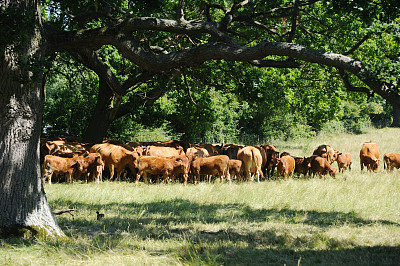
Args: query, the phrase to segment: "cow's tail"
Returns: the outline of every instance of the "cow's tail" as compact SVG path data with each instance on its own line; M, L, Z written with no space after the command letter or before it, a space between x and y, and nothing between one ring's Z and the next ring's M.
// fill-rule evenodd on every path
M382 160L384 161L384 169L386 169L386 160Z

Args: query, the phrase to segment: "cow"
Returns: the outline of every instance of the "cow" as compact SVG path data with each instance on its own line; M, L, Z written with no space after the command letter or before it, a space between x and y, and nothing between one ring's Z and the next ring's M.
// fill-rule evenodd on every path
M260 174L262 178L263 177L264 177L263 173L261 169L262 163L262 156L260 152L257 148L250 146L246 146L238 151L237 158L237 159L242 161L244 165L245 176L247 181L250 180L251 172L254 172L257 176L257 180L259 183L260 179Z
M305 178L311 167L311 157L294 157L295 163L295 167L294 172L297 173L298 178L300 178L301 174L303 174Z
M336 160L338 167L338 171L343 173L348 167L350 172L351 169L352 159L350 154L348 153L338 153Z
M90 153L86 156L81 156L77 157L78 165L75 177L78 181L83 174L85 177L85 181L87 182L90 176L97 184L102 180L102 172L104 168L104 163L102 159L101 158L101 154L99 153Z
M266 154L266 161L265 170L263 169L261 169L267 172L266 173L269 180L273 175L274 171L277 163L277 159L279 158L279 151L275 146L271 145L264 145L266 144L260 146L265 150Z
M172 181L175 182L176 178L176 176L180 175L184 176L183 177L184 184L186 187L190 170L190 165L192 161L194 156L192 152L189 151L189 148L186 153L186 155L182 155L170 157L167 158L174 158L177 160L179 160L179 158L182 162L182 167L181 165L178 167L174 167L171 176Z
M153 146L147 146L145 150L144 155L149 156L153 156L168 157L175 156L184 155L185 153L182 147L175 148L175 147L154 146Z
M180 156L167 158L168 157L150 156L140 156L135 163L136 168L137 167L138 171L136 175L136 186L138 185L139 179L143 176L144 181L147 183L147 174L154 175L163 175L163 182L166 183L169 177L171 177L175 168L185 168L185 163Z
M323 174L324 177L324 180L326 180L326 176L328 173L335 179L336 179L337 169L336 169L331 166L326 158L314 155L315 156L311 156L311 172L314 178L317 173L321 179Z
M227 180L230 184L231 182L229 171L229 157L225 155L215 155L217 156L212 156L204 158L196 157L192 160L191 165L191 172L194 177L194 184L200 182L200 175L209 175L208 181L211 182L211 175L215 175L220 178L221 182L225 176Z
M313 155L316 155L327 159L328 163L331 164L335 161L336 161L337 154L338 154L336 150L334 150L331 146L323 144L319 146L313 151Z
M71 158L76 154L81 155L87 153L88 149L86 145L81 143L75 142L67 142L64 140L55 140L51 141L46 141L45 146L47 150L46 154L53 155L61 157L67 157Z
M187 153L191 153L194 155L192 156L205 157L209 157L209 153L208 153L207 149L199 147L191 147L187 149Z
M76 156L72 158L65 158L57 156L50 155L46 155L44 158L44 162L42 175L43 185L44 185L46 177L48 179L48 183L51 184L51 179L53 174L53 172L57 178L59 174L65 174L66 183L67 182L72 182L72 177L77 168L78 161Z
M227 155L230 159L237 159L237 154L240 149L245 147L245 145L229 144L227 144L222 147L222 151L221 151L223 155Z
M117 145L106 143L96 144L91 147L90 150L91 153L100 153L105 166L110 172L110 181L113 180L114 172L116 172L117 178L116 178L119 183L120 177L124 168L128 166L134 176L136 173L135 162L139 156L137 152L128 150L123 147Z
M366 166L368 171L370 171L377 172L380 162L379 155L379 151L377 145L374 143L368 142L363 144L361 149L360 152L360 159L361 171L363 171L364 167L365 166Z
M288 155L284 156L281 156L283 157L277 159L277 180L279 180L280 176L284 176L283 177L285 181L287 180L287 176L292 177L293 174L295 169L295 160L292 156Z
M393 168L397 168L398 170L400 167L400 153L385 153L384 156L384 168L386 168L388 172L394 171L393 170Z
M222 145L218 144L199 143L198 142L197 144L196 142L195 147L199 147L204 148L208 151L209 155L209 156L222 155Z
M230 159L229 162L229 171L231 179L236 179L237 181L241 181L243 178L244 166L242 161L240 160L234 159Z

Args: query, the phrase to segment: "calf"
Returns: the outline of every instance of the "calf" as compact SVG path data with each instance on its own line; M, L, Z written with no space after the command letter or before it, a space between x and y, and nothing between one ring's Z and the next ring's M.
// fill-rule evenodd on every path
M64 158L56 156L50 155L46 155L44 158L44 163L42 176L43 184L44 186L45 180L47 177L48 179L49 184L51 184L51 179L54 172L57 178L60 173L65 174L66 182L72 182L72 176L75 171L77 168L78 161L76 156L72 158Z
M384 168L386 168L388 172L393 171L393 168L395 168L399 169L400 167L400 153L385 153L384 156Z
M200 175L209 175L209 183L212 175L218 176L222 183L222 181L225 176L229 183L231 182L229 171L229 157L225 155L215 155L217 156L212 156L204 158L198 157L194 158L191 164L191 172L194 176L194 184L198 183L200 180Z
M102 181L102 171L104 168L104 163L101 158L101 155L98 153L90 153L86 156L81 156L77 157L78 165L76 173L76 179L79 180L82 174L83 175L85 176L85 181L87 182L90 176L91 176L94 182L95 180L97 184L101 179Z
M231 159L229 161L229 172L231 179L235 178L237 181L241 181L243 178L244 166L241 160Z
M302 157L304 158L298 157L294 157L295 163L295 167L294 172L296 172L299 179L301 175L302 174L303 174L305 178L306 176L309 171L311 167L311 157Z
M136 175L136 187L138 184L139 180L142 175L144 180L147 184L147 174L154 175L162 175L164 183L167 183L168 177L172 176L174 169L180 167L185 168L185 162L179 157L174 157L166 158L168 157L150 156L142 156L135 162L135 166L139 169Z
M326 176L328 172L334 179L336 179L337 169L333 168L329 163L328 160L322 157L318 156L312 156L311 159L311 172L314 178L317 173L321 179L323 174L325 180L326 180Z
M287 180L287 176L292 177L293 173L295 169L295 160L292 156L288 155L284 156L281 156L283 157L277 159L277 178L279 181L279 177L282 176L283 176L285 181Z
M348 167L350 172L351 169L352 159L350 154L348 153L338 153L337 159L336 159L338 166L338 171L343 173Z

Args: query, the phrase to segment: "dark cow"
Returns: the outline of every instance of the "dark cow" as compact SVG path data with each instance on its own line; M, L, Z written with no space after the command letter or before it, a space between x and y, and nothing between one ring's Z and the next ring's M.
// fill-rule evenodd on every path
M229 144L227 144L222 147L222 153L223 155L227 155L230 159L237 159L237 155L239 150L245 147L245 145Z
M380 162L379 155L379 151L377 145L374 143L369 142L363 144L361 149L360 152L360 159L361 171L363 171L364 167L365 166L366 166L368 171L370 171L377 172Z
M195 146L198 147L204 148L208 151L209 155L209 156L222 155L222 145L218 144L199 143L198 143L196 143Z
M281 156L283 157L277 159L277 180L279 180L280 176L284 176L283 177L285 181L287 180L287 176L292 177L293 174L295 169L295 160L292 156L288 155L284 156Z
M271 145L261 145L261 147L263 147L266 153L267 158L266 165L266 172L269 180L273 175L274 171L277 163L277 159L279 158L279 151L275 146Z
M350 171L351 169L352 159L350 154L348 153L338 153L337 159L336 159L338 166L339 173L341 172L343 173L348 167Z
M78 156L76 156L72 158L65 158L57 156L50 155L46 155L44 158L44 162L42 175L43 185L44 185L46 177L48 179L48 183L51 184L51 179L53 174L53 172L57 178L59 174L65 174L66 183L67 182L72 182L72 177L77 168L78 160L77 161Z
M393 168L399 169L400 167L400 153L385 153L384 156L384 168L386 168L388 172L394 171L393 170Z
M229 184L231 181L229 171L229 157L225 155L215 155L217 156L212 156L204 158L198 157L194 158L191 164L191 172L194 176L194 184L200 182L200 175L205 175L209 176L209 181L210 183L211 175L215 175L220 178L221 182L225 176Z
M335 179L336 179L337 169L333 168L329 163L327 159L319 156L311 156L311 172L314 178L317 173L321 179L323 174L324 178L325 180L328 173Z
M299 179L302 173L303 174L305 178L311 167L311 157L294 157L295 163L295 167L294 172L296 172L298 177Z

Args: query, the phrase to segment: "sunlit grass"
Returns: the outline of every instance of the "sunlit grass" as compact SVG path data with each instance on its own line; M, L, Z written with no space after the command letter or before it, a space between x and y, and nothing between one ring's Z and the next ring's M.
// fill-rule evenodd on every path
M282 148L295 155L309 155L317 145L324 143L332 145L335 149L351 153L354 162L353 171L338 175L338 179L291 179L286 182L271 181L258 183L229 184L216 182L212 184L189 185L185 188L182 184L146 185L142 183L137 187L131 182L105 182L101 184L56 184L46 187L47 197L53 210L77 208L73 217L67 213L56 217L68 240L33 240L27 241L14 239L0 240L0 265L111 265L222 265L258 265L262 264L283 265L312 265L316 264L331 265L400 265L400 170L387 174L381 166L378 173L359 172L358 152L363 142L371 140L377 143L382 157L383 153L400 151L400 144L395 140L400 134L398 129L369 130L368 134L322 136ZM99 222L95 216L97 210L106 215Z

